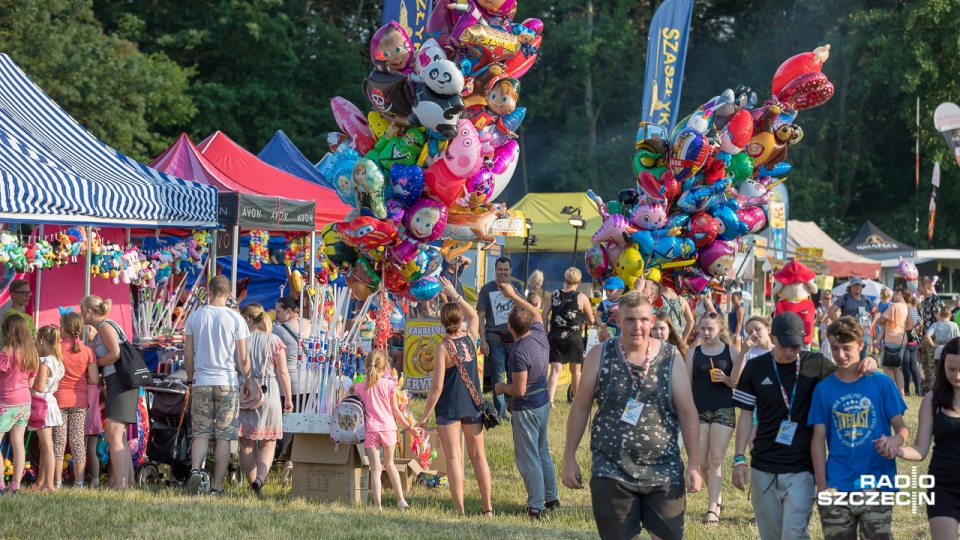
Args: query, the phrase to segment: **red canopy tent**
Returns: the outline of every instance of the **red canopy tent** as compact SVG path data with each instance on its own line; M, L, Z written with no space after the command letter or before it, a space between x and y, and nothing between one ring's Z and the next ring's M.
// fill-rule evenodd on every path
M303 199L316 201L315 230L320 230L324 226L330 223L343 220L351 208L340 201L335 191L301 179L265 163L233 141L222 132L217 131L202 141L196 148L216 170L229 177L236 187L224 187L242 192L277 196L292 199Z

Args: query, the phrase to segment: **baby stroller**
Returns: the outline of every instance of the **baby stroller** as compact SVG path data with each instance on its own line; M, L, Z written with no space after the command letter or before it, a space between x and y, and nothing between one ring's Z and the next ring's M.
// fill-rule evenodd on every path
M192 424L186 373L181 370L168 376L154 386L143 387L148 394L150 429L150 436L147 442L146 453L147 462L137 471L136 479L138 484L142 486L155 484L180 485L188 478L191 468ZM238 486L244 478L239 463L238 444L234 441L231 445L231 456L227 479ZM212 462L206 468L212 470ZM208 453L208 461L213 458Z

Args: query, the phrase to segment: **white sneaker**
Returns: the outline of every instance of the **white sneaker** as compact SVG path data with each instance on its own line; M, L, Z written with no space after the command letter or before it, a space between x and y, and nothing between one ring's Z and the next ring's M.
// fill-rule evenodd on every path
M202 470L196 469L192 471L187 483L187 492L191 494L207 493L210 489L210 481L208 473Z

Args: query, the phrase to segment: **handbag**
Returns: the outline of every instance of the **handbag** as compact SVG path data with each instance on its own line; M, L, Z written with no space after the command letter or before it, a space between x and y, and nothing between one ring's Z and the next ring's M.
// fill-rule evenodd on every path
M246 385L241 387L241 394L239 400L239 408L242 410L254 410L259 408L264 403L266 387L264 372L266 366L264 364L261 369L259 384L252 389L254 390L246 391ZM270 354L270 343L269 338L264 340L265 346L262 352L265 358Z
M139 352L126 337L118 325L112 321L103 321L110 323L118 333L120 355L118 359L114 364L119 380L124 386L130 389L147 386L153 383L153 378L142 357Z
M885 343L884 344L881 362L882 367L889 368L899 368L902 366L906 348L907 338L906 329L904 332L901 345L889 345ZM903 325L904 329L906 326L907 318L905 319ZM909 312L907 317L910 317Z
M489 400L482 399L481 395L478 393L469 376L467 375L460 356L457 352L452 339L445 337L443 342L446 349L453 359L458 371L468 390L475 404L483 416L483 427L488 430L496 427L500 425L501 419L496 409Z
M48 402L43 396L37 395L31 395L31 404L30 415L28 421L28 427L39 429L44 427L48 409Z

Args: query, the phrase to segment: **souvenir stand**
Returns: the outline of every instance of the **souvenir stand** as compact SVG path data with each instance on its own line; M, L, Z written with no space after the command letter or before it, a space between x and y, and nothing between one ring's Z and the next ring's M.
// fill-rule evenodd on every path
M213 228L216 224L216 190L158 172L134 161L96 139L47 96L7 55L0 54L0 180L4 188L0 195L0 222L38 224L37 235L25 245L25 260L10 263L26 271L51 268L45 272L35 272L33 286L36 325L59 324L60 306L75 304L81 296L94 292L116 302L112 316L127 333L132 331L129 286L119 280L91 280L92 256L84 256L84 266L75 264L83 253L79 244L69 259L61 261L45 238L51 238L63 228L72 226L86 239L94 239L94 226L108 228L101 231L107 235L124 236L123 228ZM58 285L55 289L43 289L43 273ZM11 253L17 252L17 246L8 241ZM53 225L56 229L45 229L44 224Z

